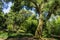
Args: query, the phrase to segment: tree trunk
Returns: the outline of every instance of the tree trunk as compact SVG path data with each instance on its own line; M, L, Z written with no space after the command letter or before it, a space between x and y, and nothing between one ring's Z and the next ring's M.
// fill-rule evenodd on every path
M35 37L37 38L41 38L42 36L42 31L44 23L43 16L44 15L40 14L39 23L35 33Z
M35 33L35 37L37 38L41 38L42 36L43 29L44 29L46 25L46 21L50 18L52 13L50 12L48 12L48 14L45 20L44 21L44 17L42 13L40 13L39 23Z

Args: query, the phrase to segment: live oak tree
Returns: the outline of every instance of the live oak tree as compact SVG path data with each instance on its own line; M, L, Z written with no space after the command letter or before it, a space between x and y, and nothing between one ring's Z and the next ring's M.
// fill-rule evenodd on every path
M35 33L35 37L40 38L42 37L43 28L46 26L44 26L51 16L52 14L56 15L60 13L60 1L58 0L15 0L13 1L14 5L12 6L12 10L15 12L19 12L21 8L22 10L22 7L27 6L27 9L30 9L35 8L36 9L35 12L39 14L39 23Z

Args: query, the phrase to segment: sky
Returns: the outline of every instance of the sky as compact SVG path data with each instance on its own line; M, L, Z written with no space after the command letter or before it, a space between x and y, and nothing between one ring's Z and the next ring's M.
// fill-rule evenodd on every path
M5 13L8 13L10 11L12 4L12 2L7 2L9 3L4 2L4 0L2 0L3 4L3 8L2 6L3 10L1 10Z
M3 10L1 10L5 13L11 12L10 11L12 5L12 2L7 2L9 3L4 2L4 0L2 0L3 4L3 8L2 6ZM31 11L32 13L36 13L34 12L35 8L31 8L33 9L28 11ZM26 11L26 7L25 9L26 5L24 8Z

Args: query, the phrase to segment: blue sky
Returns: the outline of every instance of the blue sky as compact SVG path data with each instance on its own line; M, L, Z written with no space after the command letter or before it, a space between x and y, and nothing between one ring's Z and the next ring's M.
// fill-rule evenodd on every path
M1 10L5 13L8 13L10 11L12 4L12 2L9 2L7 3L2 0L3 4L3 10ZM35 8L31 9L33 10L28 10L31 11L32 13L36 13L34 12ZM26 10L25 6L24 9Z
M8 13L9 12L12 5L12 2L7 2L9 3L4 2L4 0L2 0L3 4L3 8L2 6L3 10L2 10L4 13Z
M2 6L3 10L1 10L5 13L11 12L10 11L11 7L13 3L11 2L7 2L9 3L4 2L4 0L2 0L3 4L3 8ZM34 12L35 8L31 8L33 9L28 11L31 11L32 13L36 13ZM26 7L25 9L26 5L24 8L26 11Z

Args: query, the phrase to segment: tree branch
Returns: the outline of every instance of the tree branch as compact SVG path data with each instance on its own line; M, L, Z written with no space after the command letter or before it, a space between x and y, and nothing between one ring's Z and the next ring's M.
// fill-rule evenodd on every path
M36 6L38 6L37 3L31 0L30 1Z
M39 15L40 13L40 5L39 5L34 1L30 0L36 7L35 7L37 12L38 12Z

